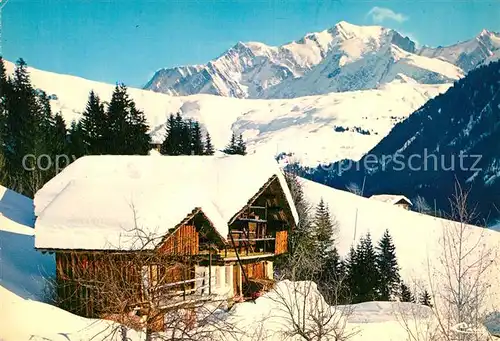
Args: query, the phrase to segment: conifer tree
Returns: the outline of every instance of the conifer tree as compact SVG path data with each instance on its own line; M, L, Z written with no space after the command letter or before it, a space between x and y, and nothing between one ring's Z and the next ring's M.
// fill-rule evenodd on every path
M83 112L81 122L81 127L86 154L90 154L92 155L105 153L107 151L106 142L106 137L110 137L107 131L108 125L106 121L104 106L101 102L99 96L92 91L90 91L88 100L85 111Z
M4 61L2 56L0 54L0 90L3 90L3 86L5 86L7 82L7 75L5 66ZM0 96L3 96L4 92L2 91L0 91Z
M69 130L68 137L68 149L72 158L78 158L85 155L86 148L84 140L84 134L83 129L81 125L81 121L77 122L73 121Z
M0 105L0 156L2 161L1 181L10 188L30 197L47 181L55 175L55 157L66 152L66 128L61 116L52 114L50 100L46 93L40 90L35 90L31 83L26 63L21 58L17 63L12 81L7 79L4 73L3 61L0 66L0 87L7 92L1 94ZM49 157L41 158L42 154Z
M3 125L2 121L5 117L6 113L6 105L8 89L10 85L8 79L7 75L6 70L2 56L0 56L0 141L1 141Z
M380 275L380 285L379 289L380 295L379 300L387 301L393 299L397 292L399 281L400 283L399 271L394 244L388 230L386 230L377 247L377 264Z
M232 155L246 155L246 145L243 139L242 134L236 136L234 132L233 132L231 136L231 138L228 144L224 150L223 151L224 153Z
M105 140L107 140L105 152L111 154L125 155L136 154L146 155L149 151L150 145L150 138L148 132L149 128L146 122L144 113L136 108L135 104L129 97L127 93L127 86L120 84L115 87L110 103L108 107L106 116L108 121L108 128L106 132Z
M334 228L331 216L328 208L322 197L316 208L316 211L314 221L316 240L318 241L318 245L321 250L326 252L333 249L333 242L332 237L334 232Z
M57 113L54 118L54 133L52 142L53 154L58 155L64 154L67 150L68 146L68 139L66 125L64 119L60 113Z
M364 284L361 295L364 301L370 301L378 299L378 288L380 279L380 275L376 263L376 255L374 247L372 241L370 233L368 233L361 243L361 254L360 263L363 270L361 272L364 276Z
M242 134L240 134L237 139L235 149L235 154L244 155L246 155L246 145L243 139Z
M293 201L299 217L299 222L297 228L292 231L289 240L289 249L293 253L293 249L299 247L299 246L311 251L311 253L315 253L315 249L311 213L311 207L305 196L302 185L299 178L294 174L286 171L285 176L286 181L291 193Z
M7 95L10 85L6 72L3 59L0 55L0 184L9 187L7 180L7 175L5 171L3 151L4 151L4 141L6 137L6 128L7 106Z
M314 235L314 239L316 251L315 252L319 258L320 265L318 269L319 276L319 281L323 282L324 285L330 284L329 282L333 281L333 273L335 269L329 269L330 266L334 267L338 266L334 253L333 231L333 225L328 208L322 197L318 203L313 221Z
M346 285L348 286L349 294L353 303L357 303L359 302L357 298L359 295L360 289L359 284L360 270L357 251L352 244L350 250L346 257L344 262L346 281Z
M149 128L144 112L136 108L135 102L131 101L129 102L128 115L127 117L129 134L130 138L128 140L128 148L127 153L134 155L145 155L149 152L151 144L151 138L148 132Z
M128 132L127 116L129 104L129 99L127 94L125 85L119 84L115 86L107 111L108 125L108 136L106 136L107 141L105 153L108 154L126 154L127 139L131 137L128 136Z
M208 131L207 131L205 136L204 151L204 155L213 155L214 153L214 148L212 144L210 135Z
M402 281L401 280L400 287L400 301L403 302L415 302L415 299L411 291L406 284Z
M166 124L165 133L165 138L160 148L160 153L164 155L175 155L177 154L174 154L175 148L175 141L177 137L176 135L175 137L176 131L176 122L175 117L172 113L167 120Z
M223 151L224 153L229 154L236 154L237 152L236 135L235 137L234 131L231 136L229 144L226 147Z
M174 133L175 139L175 154L172 155L191 155L191 139L190 128L191 120L184 120L178 111L175 117L175 129Z
M346 261L348 269L347 277L353 302L356 303L376 300L379 296L378 290L380 279L380 275L377 268L376 261L376 255L369 232L365 237L361 238L354 252L351 249L351 253Z
M32 197L38 186L27 169L36 169L36 161L34 158L24 159L24 155L34 154L38 128L40 121L36 119L40 112L40 107L38 102L36 93L30 82L27 65L23 59L18 60L11 85L9 90L5 108L5 115L3 119L3 141L2 145L3 167L6 180L10 188L28 196Z
M204 148L203 139L200 126L198 122L197 121L193 121L191 127L191 145L192 145L191 149L193 154L196 155L203 155L204 153Z
M431 299L430 295L426 289L424 289L424 291L420 294L419 301L420 304L423 305L427 306L432 307Z

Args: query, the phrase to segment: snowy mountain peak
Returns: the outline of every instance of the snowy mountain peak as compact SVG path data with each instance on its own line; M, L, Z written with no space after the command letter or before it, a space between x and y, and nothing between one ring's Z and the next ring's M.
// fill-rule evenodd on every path
M490 36L492 33L489 31L485 29L484 29L480 32L479 36Z
M350 38L356 37L361 38L378 37L386 33L391 30L380 26L373 25L367 26L363 26L352 24L345 21L341 21L335 25L332 29L333 32L337 32L345 35Z

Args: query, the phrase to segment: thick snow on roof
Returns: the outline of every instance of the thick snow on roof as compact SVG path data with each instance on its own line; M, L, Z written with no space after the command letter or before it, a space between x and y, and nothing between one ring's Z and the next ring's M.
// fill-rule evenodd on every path
M255 156L210 156L88 156L78 159L45 185L35 196L36 234L35 246L39 248L88 249L132 249L145 248L139 244L138 231L152 238L160 238L177 225L196 208L200 208L224 239L228 233L228 222L259 190L272 176L277 176L282 186L296 220L298 219L286 182L275 160Z
M380 195L373 195L369 198L376 200L388 203L393 205L401 201L401 200L405 201L411 205L412 205L411 201L407 198L405 196L399 195L395 195L384 194Z

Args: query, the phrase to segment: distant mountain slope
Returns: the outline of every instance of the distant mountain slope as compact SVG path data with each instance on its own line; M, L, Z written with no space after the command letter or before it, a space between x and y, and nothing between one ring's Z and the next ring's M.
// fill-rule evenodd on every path
M389 134L361 160L344 172L339 172L340 164L331 166L334 172L317 169L312 178L339 188L344 188L350 182L365 183L365 195L384 193L400 193L412 198L418 195L424 196L430 204L436 202L438 208L447 208L448 198L453 194L455 181L459 181L463 186L471 188L471 203L478 203L477 211L482 219L492 221L500 215L500 62L494 62L470 72L445 93L429 101L406 120L397 124Z
M308 34L300 40L276 47L256 42L238 43L220 56L204 65L186 66L159 70L146 85L145 89L173 95L211 94L229 97L246 98L290 98L334 92L372 89L396 79L407 79L426 84L435 84L451 82L461 77L464 72L446 61L415 55L415 43L393 30L377 26L357 26L343 21L328 30Z
M418 50L416 54L432 58L438 58L451 63L459 67L466 72L467 72L482 64L485 60L490 59L497 54L497 60L500 49L500 33L483 30L479 35L472 39L449 46L443 47L442 46L435 48L425 46Z
M198 119L204 128L209 131L216 148L223 148L228 142L232 131L243 134L250 153L261 152L274 156L282 153L292 155L294 159L306 165L314 166L318 164L348 158L357 159L378 143L396 123L402 120L428 100L448 89L449 85L400 84L394 82L375 90L349 92L282 100L260 100L240 99L206 95L180 96L171 96L150 91L130 88L129 92L139 108L145 111L154 141L161 142L164 137L164 125L169 115L180 111L185 116ZM67 123L79 118L86 105L89 91L93 90L105 101L109 101L114 87L113 85L86 80L78 77L53 73L30 68L30 76L35 86L46 91L53 98L51 102L54 110L61 111ZM7 70L12 73L13 63L7 63Z

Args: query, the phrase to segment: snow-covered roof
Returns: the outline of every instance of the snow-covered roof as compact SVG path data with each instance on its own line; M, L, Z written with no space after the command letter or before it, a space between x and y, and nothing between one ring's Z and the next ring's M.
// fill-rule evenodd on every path
M369 198L384 202L394 205L400 202L401 201L406 201L409 205L413 205L409 199L402 195L396 195L382 194L380 195L373 195Z
M296 223L298 218L286 181L275 160L254 156L109 156L84 156L67 167L36 193L34 200L36 220L35 225L35 247L49 249L132 249L142 248L135 233L139 230L149 236L159 238L176 226L196 208L200 208L223 239L228 235L228 223L273 176L277 177L286 196Z

